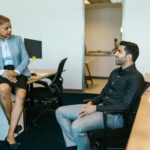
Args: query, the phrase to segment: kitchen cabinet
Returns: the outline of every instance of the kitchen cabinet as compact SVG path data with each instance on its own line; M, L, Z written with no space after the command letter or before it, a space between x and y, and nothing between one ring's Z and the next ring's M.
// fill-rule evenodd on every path
M101 55L93 56L89 55L91 56L85 56L90 58L91 57L93 61L89 64L89 66L92 78L93 77L109 77L109 76L113 69L117 68L118 67L115 63L115 57L112 55Z

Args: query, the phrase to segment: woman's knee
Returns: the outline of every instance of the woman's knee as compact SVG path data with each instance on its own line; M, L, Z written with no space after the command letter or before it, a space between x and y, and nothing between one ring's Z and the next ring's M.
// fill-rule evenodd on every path
M7 84L1 84L0 89L0 96L5 97L9 95L10 95L11 91L11 87Z
M18 99L24 102L25 100L25 95L16 95L16 101Z
M18 89L16 92L16 99L18 99L24 101L26 96L26 90L22 89Z
M26 96L26 91L24 90L18 90L16 93L16 98L15 105L19 105L17 106L23 107L24 105L25 100Z
M15 104L21 106L19 107L24 107L25 97L23 96L16 96L16 99Z

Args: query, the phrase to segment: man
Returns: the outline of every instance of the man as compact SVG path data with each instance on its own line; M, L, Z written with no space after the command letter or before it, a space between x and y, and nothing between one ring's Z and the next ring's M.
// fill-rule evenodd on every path
M56 116L57 120L61 127L66 145L67 149L90 150L90 145L89 140L87 135L87 131L104 128L103 117L103 111L112 110L125 110L129 108L132 104L133 100L141 96L144 86L144 79L141 73L137 70L135 66L135 62L139 54L139 47L135 44L130 42L122 41L119 46L118 50L115 52L116 64L122 66L114 70L110 75L108 82L101 92L99 96L96 97L86 104L82 104L66 106L59 107L56 111ZM120 114L114 115L110 114L108 117L108 124L110 128L118 128L123 127L123 116Z

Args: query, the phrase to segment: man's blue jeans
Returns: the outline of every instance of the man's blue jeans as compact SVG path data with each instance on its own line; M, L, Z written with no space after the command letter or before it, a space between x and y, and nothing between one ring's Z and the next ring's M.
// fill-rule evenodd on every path
M90 143L87 135L87 131L95 130L96 129L100 129L104 128L103 119L103 113L101 112L95 112L91 114L85 116L81 118L79 116L79 112L81 108L84 105L80 104L76 104L78 105L71 105L59 107L56 111L56 116L58 123L59 123L63 133L64 138L66 145L66 147L75 146L77 146L78 150L90 150ZM110 128L118 128L123 126L123 119L122 115L109 115L108 118L108 124Z

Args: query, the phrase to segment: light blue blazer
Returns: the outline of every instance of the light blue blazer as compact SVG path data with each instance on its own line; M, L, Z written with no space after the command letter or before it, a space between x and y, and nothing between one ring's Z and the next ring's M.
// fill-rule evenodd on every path
M11 55L13 59L15 69L19 71L20 73L21 74L27 76L27 77L30 76L30 72L28 68L28 65L30 61L25 47L21 37L20 36L12 35L11 37L7 39L7 41L10 51ZM2 50L0 46L0 70L5 68L4 67L4 66L2 58Z

